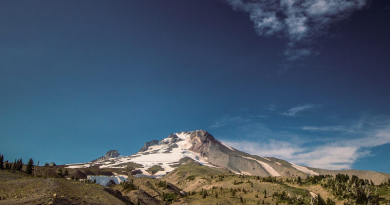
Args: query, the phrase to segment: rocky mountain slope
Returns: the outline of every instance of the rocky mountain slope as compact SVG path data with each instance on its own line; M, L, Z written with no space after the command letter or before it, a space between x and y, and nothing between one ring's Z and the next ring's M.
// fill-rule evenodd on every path
M347 204L390 204L390 175L371 171L349 170L328 170L299 166L277 158L256 156L242 152L219 141L206 131L199 130L191 132L183 132L172 134L166 138L145 143L138 153L128 156L121 156L117 150L112 150L102 157L87 163L66 165L34 167L34 174L30 175L23 171L7 170L0 170L0 204L140 204L144 205L155 204L302 204L334 204L338 205Z
M189 158L202 165L210 167L222 168L236 174L265 177L269 176L276 177L282 176L301 177L320 175L334 175L341 172L355 175L362 178L367 178L373 180L376 184L385 181L390 178L389 174L374 172L351 170L336 171L330 170L318 169L297 165L278 158L270 157L262 157L245 153L227 145L219 141L206 131L200 130L189 132L181 132L169 135L168 137L161 140L154 140L145 143L138 153L128 156L120 156L116 150L108 152L105 156L93 161L87 163L68 165L68 168L86 168L90 167L111 168L124 168L134 170L134 174L140 174L156 178L160 178L171 172L177 167L182 164L182 159Z
M116 158L120 156L119 152L117 151L119 150L111 150L107 152L106 155L92 161L93 162L105 160L112 158Z

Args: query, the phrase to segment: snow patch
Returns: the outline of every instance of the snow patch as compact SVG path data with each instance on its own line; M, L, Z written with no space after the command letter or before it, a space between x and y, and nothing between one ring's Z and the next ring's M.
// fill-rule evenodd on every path
M278 162L274 162L277 164L281 166L282 165Z
M128 181L125 177L117 175L109 176L93 175L89 175L88 174L87 179L92 181L96 180L96 183L101 185L103 186L107 186L107 183L111 180L115 182L115 184L120 184L121 182Z
M179 147L180 147L184 149L190 149L192 147L192 143L190 141L190 134L182 133L176 133L176 135L182 140L176 143Z
M204 157L197 153L189 150L192 146L191 139L191 134L187 132L176 133L179 139L180 140L172 144L172 138L166 138L160 141L158 145L149 146L147 150L143 152L139 152L135 154L128 156L117 158L112 158L97 162L93 162L77 164L69 164L68 168L87 168L91 166L98 166L101 168L126 168L127 164L131 162L142 165L144 167L138 169L142 171L144 176L156 177L157 176L163 176L175 169L172 165L177 164L179 160L183 158L188 157L201 164L205 166L216 167L210 164L209 163L207 157ZM162 167L165 171L160 171L152 175L145 170L147 170L156 165ZM171 146L173 145L178 145L175 147Z
M143 165L143 168L139 168L143 173L143 175L152 176L146 170L156 165L162 167L165 171L160 171L154 174L154 176L160 175L164 175L174 170L175 168L170 166L175 163L176 163L183 158L188 157L194 160L203 165L211 167L216 167L209 164L207 158L205 158L196 153L189 150L192 146L192 144L190 141L190 134L186 133L176 133L180 140L180 141L173 143L171 138L166 138L161 141L169 144L161 143L157 145L150 146L148 150L144 152L140 152L130 156L117 159L110 159L109 163L101 163L100 168L125 168L125 164L131 162ZM178 146L174 148L171 147L175 144Z
M220 143L229 149L233 151L235 151L235 149L226 144L222 142Z
M71 165L65 168L72 168L70 169L81 168L88 168L92 165L88 164L82 164L78 165Z
M311 192L310 191L310 195L314 198L318 197L317 196L315 193Z
M305 167L293 164L290 165L292 166L296 169L310 175L319 175L318 173L311 170Z
M266 163L255 159L250 157L240 156L247 159L253 160L257 162L272 176L281 176L280 174L269 165Z

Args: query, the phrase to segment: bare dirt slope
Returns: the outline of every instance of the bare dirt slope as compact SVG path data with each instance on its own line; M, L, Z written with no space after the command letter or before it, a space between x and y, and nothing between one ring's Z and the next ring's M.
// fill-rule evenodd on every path
M21 173L14 173L0 170L0 204L79 204L130 204L120 200L103 189L104 187L94 184L87 184L83 182L66 180L67 179L55 178L38 178L30 177Z

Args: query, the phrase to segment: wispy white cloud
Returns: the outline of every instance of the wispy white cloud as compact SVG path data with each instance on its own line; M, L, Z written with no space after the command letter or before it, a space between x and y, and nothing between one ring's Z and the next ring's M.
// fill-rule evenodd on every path
M239 126L242 128L247 126L244 125L248 123L251 124L256 124L255 121L262 118L268 118L268 116L267 115L255 114L257 115L238 116L234 116L226 115L220 118L216 119L212 125L211 124L210 128L219 128L227 126Z
M295 116L299 113L303 111L304 111L312 109L319 107L321 107L321 105L313 104L304 104L306 105L301 105L294 107L290 109L284 113L283 114L283 115L290 116Z
M274 35L286 37L290 41L289 46L285 53L289 60L293 60L312 55L311 49L297 48L298 44L307 45L315 37L325 33L326 28L333 23L347 19L353 12L361 9L367 4L368 0L313 0L309 1L289 0L225 0L235 9L244 11L250 13L250 19L254 22L254 26L258 34L262 36L269 36Z
M303 49L298 49L290 48L286 50L285 50L284 54L286 55L288 60L294 60L301 59L308 56L311 56L313 53L312 49L305 48Z
M266 118L269 116L265 115L251 115L248 117L253 118Z
M221 140L225 143L237 149L251 154L255 154L261 156L270 156L288 160L293 159L296 154L305 151L305 149L296 144L290 143L291 142L273 140L257 142L251 141L241 141L225 140Z
M277 106L274 104L269 105L267 108L269 111L275 111Z
M379 119L374 118L369 120L358 120L354 125L346 126L307 127L309 131L338 131L342 133L350 134L348 138L342 137L323 137L319 139L314 138L310 140L299 139L299 136L289 133L284 133L286 140L274 140L281 138L280 133L271 131L263 125L261 129L255 130L255 133L250 133L249 139L256 139L254 136L256 132L258 137L263 136L267 136L261 140L221 140L225 143L239 150L252 154L267 157L275 157L286 160L293 163L312 167L337 170L342 169L350 169L359 158L365 157L370 155L370 149L386 144L390 144L390 118L386 119L381 118Z
M225 116L215 121L213 125L209 126L212 128L218 128L233 124L237 124L251 121L251 119L242 117L240 116Z
M235 141L223 140L224 143L237 149L255 155L267 157L275 157L297 164L304 165L316 168L320 168L336 170L343 169L350 169L353 164L357 159L367 155L368 151L359 151L359 147L353 146L343 146L329 145L313 147L306 147L302 144L297 144L292 142L278 141L273 140L260 142L246 141Z
M317 132L330 132L328 131L337 132L344 132L353 133L358 132L352 128L346 126L340 125L336 125L338 126L321 126L323 127L315 126L304 126L299 129L301 129L306 131Z
M316 147L313 149L303 153L299 153L291 159L294 163L301 164L316 168L321 168L335 170L346 169L350 169L353 164L357 159L367 155L370 152L364 151L359 151L359 147L347 146L322 146L320 147Z
M390 126L387 127L383 129L381 129L375 130L368 133L367 132L367 137L351 140L344 142L344 145L351 145L359 147L365 147L369 148L370 147L374 147L390 143Z
M305 131L314 132L328 132L351 133L358 134L367 135L367 130L373 130L375 127L375 130L386 130L388 123L390 126L390 118L384 117L379 117L373 117L371 118L363 117L358 120L353 121L349 123L341 124L343 125L321 126L304 126L296 128L290 127L291 128L296 129L300 129Z

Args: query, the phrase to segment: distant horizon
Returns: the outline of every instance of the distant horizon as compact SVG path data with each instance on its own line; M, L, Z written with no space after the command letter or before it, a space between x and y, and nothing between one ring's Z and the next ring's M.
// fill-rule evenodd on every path
M71 163L58 164L55 162L54 161L41 163L40 161L39 167L40 166L45 166L45 163L54 163L58 166L65 165L69 165L82 164L90 162L96 159L92 159L93 160L83 162ZM97 159L112 151L118 151L118 152L121 157L126 157L135 154L139 153L139 151L136 151L135 153L128 155L123 155L119 152L121 151L116 149L111 149L107 151L107 152L100 156L98 156L95 158ZM173 133L170 134L175 134L183 132L191 132L200 131L202 130L207 132L212 135L212 133L210 133L206 130L200 129L196 129L198 130L190 130L192 131L187 130ZM149 141L145 141L144 145L145 144L154 140L156 140L160 141L166 138L165 136L165 138L157 139L153 139ZM341 170L356 170L358 169L329 169L330 170L336 170L334 171ZM235 147L231 147L233 148L240 151L245 152L245 153L258 156L255 154L248 153L244 151L235 148ZM273 156L259 156L264 158L275 157ZM213 136L216 139L226 145L230 146L229 144L225 144L225 142L219 140ZM373 170L369 170L359 169L358 170L365 171L375 171ZM12 160L4 159L5 162L7 160L12 163L14 160ZM37 166L37 161L34 160L34 165ZM325 168L311 167L310 168L324 169ZM24 160L23 158L23 162L27 162L29 159ZM285 160L285 159L278 158L278 159ZM384 173L386 172L378 172L380 173ZM21 158L17 158L16 160L20 159ZM140 150L143 146L139 148ZM290 162L286 160L287 162L292 163ZM390 174L390 173L385 173L388 174ZM167 138L169 136L168 134ZM301 165L304 166L306 165Z
M370 170L390 174L390 80L390 1L347 0L335 1L317 0L306 2L284 0L273 2L234 0L208 0L186 1L177 0L111 1L96 0L92 1L5 0L0 2L0 54L0 153L9 161L21 158L26 162L31 157L35 162L65 164L87 162L104 155L108 150L115 149L125 156L136 153L147 141L164 138L172 133L188 130L204 129L219 140L235 148L253 155L275 157L298 165L335 170L345 169Z

